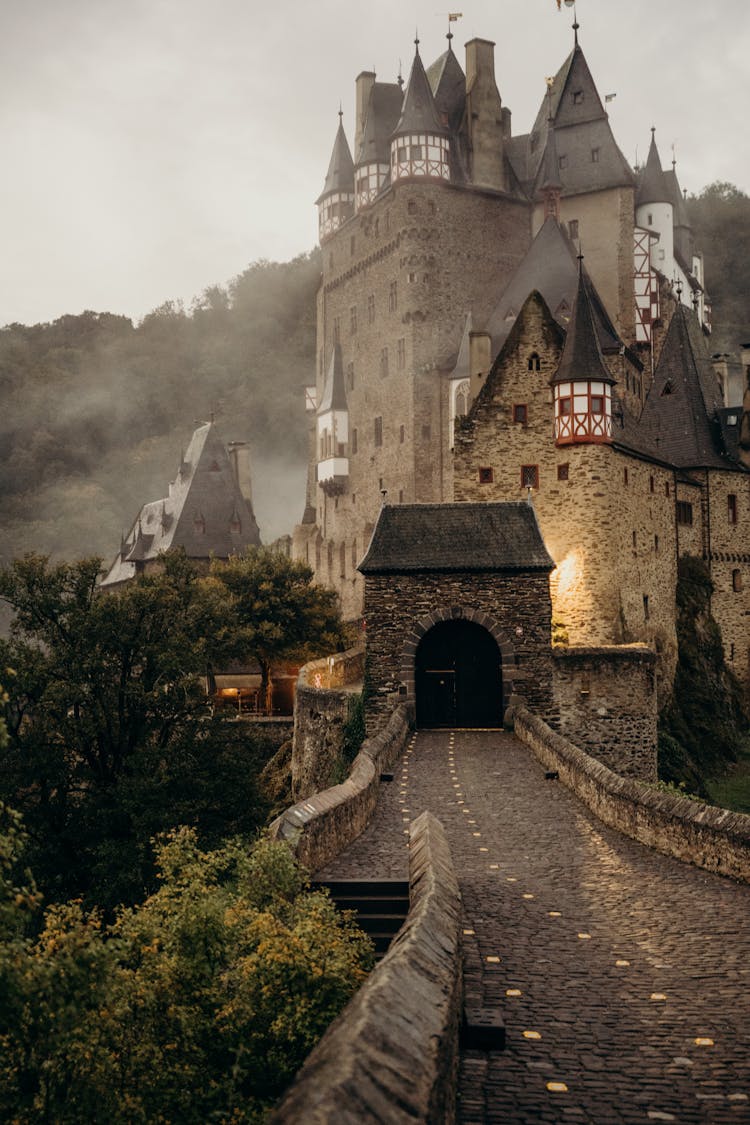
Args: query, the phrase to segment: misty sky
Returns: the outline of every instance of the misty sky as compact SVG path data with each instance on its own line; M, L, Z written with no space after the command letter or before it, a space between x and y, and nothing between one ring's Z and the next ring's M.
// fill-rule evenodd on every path
M139 317L169 298L189 301L209 284L224 283L258 257L287 260L316 242L316 198L322 186L342 101L346 131L352 141L354 79L360 70L373 68L384 82L396 79L400 59L408 77L416 25L427 65L444 50L448 16L431 0L271 0L16 0L3 0L0 10L0 130L4 163L0 187L0 323L44 321L88 308ZM742 0L578 0L579 37L601 94L617 93L609 108L614 133L628 160L645 157L653 123L665 166L675 143L681 186L695 192L713 180L729 180L750 193L749 96L750 2ZM557 10L555 0L455 0L464 17L454 25L454 49L463 66L465 41L475 35L496 41L496 76L503 101L513 112L513 133L528 131L545 90L544 79L558 69L572 46L572 9Z

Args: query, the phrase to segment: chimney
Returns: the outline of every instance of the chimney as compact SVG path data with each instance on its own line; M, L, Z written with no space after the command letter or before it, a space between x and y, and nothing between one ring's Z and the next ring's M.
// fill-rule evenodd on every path
M723 402L725 406L729 405L729 384L728 353L717 353L711 356L712 367L720 390L722 395Z
M235 479L241 493L250 508L252 508L252 486L250 452L245 442L231 442L228 446L228 454Z
M491 338L489 332L471 331L469 335L469 357L471 400L474 401L482 387L491 366Z
M376 77L375 72L363 71L357 76L355 84L355 131L353 157L355 165L358 161L364 132L364 128L371 90L375 83Z
M494 42L475 38L466 44L467 119L470 139L471 179L475 185L504 191L506 187L504 153L504 132L510 124L506 116L504 121L501 99L495 82L494 63Z

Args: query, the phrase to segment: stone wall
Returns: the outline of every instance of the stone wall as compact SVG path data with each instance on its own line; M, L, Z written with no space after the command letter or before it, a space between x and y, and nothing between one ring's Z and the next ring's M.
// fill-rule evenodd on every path
M346 781L316 794L288 809L270 825L271 838L285 840L293 849L300 862L312 872L317 871L361 834L368 825L377 802L381 772L390 770L404 747L413 719L413 710L402 704L394 711L385 727L377 735L366 740L356 758Z
M333 780L332 775L340 765L345 736L345 728L353 701L362 690L364 671L364 646L356 648L308 663L301 670L298 677L295 704L292 763L292 793L294 800L298 801L329 786Z
M410 914L386 956L317 1045L269 1120L277 1124L294 1122L411 1125L415 1122L448 1125L455 1120L455 1095L458 1066L458 1041L462 1002L461 902L457 881L443 829L432 814L425 812L410 825Z
M709 475L707 502L710 520L710 532L708 558L714 590L711 600L711 612L721 629L727 666L750 687L750 535L750 474L742 473L714 472ZM730 517L729 495L735 496L736 522Z
M657 705L654 652L643 645L598 647L554 648L554 689L561 733L619 775L655 782L657 775Z
M572 790L599 819L648 847L719 874L750 883L750 816L710 806L649 787L634 779L620 777L553 730L519 703L510 708L516 736L528 746L548 769L556 770L562 783Z
M367 576L365 588L365 615L367 623L367 665L370 690L366 706L368 731L378 729L400 697L412 704L415 699L414 669L417 646L422 637L437 622L451 618L476 621L494 635L501 651L504 701L509 703L511 692L517 692L537 711L551 718L553 712L549 582L547 573L445 572Z

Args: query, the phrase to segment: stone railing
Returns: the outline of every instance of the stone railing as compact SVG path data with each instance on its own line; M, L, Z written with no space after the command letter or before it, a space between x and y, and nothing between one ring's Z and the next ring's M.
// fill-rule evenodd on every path
M364 674L364 645L358 645L351 649L309 662L300 671L298 679L298 688L333 689L351 685L361 684Z
M410 826L410 910L406 921L385 957L316 1046L270 1119L273 1124L349 1122L396 1125L420 1123L452 1123L455 1119L455 1096L458 1062L458 1043L462 1005L461 906L458 884L442 825L429 812L424 812Z
M403 704L396 708L386 726L374 736L366 740L352 765L348 778L342 783L314 794L289 808L270 825L270 837L288 842L301 863L311 871L318 870L360 835L371 819L377 800L381 773L390 770L405 744L413 719L412 710Z
M599 819L634 839L661 852L717 873L750 883L750 816L715 807L651 787L633 779L620 776L555 732L515 700L507 712L516 734L547 768L558 772L560 780L575 793Z

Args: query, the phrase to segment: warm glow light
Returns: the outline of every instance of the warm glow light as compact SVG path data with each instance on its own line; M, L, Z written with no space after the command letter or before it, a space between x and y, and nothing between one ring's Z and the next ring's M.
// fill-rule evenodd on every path
M541 1040L542 1036L539 1032L528 1030L523 1031L523 1037L530 1040Z
M552 572L550 578L553 590L557 592L558 596L563 597L570 593L577 579L579 570L579 561L577 552L574 550L569 552L556 568Z

